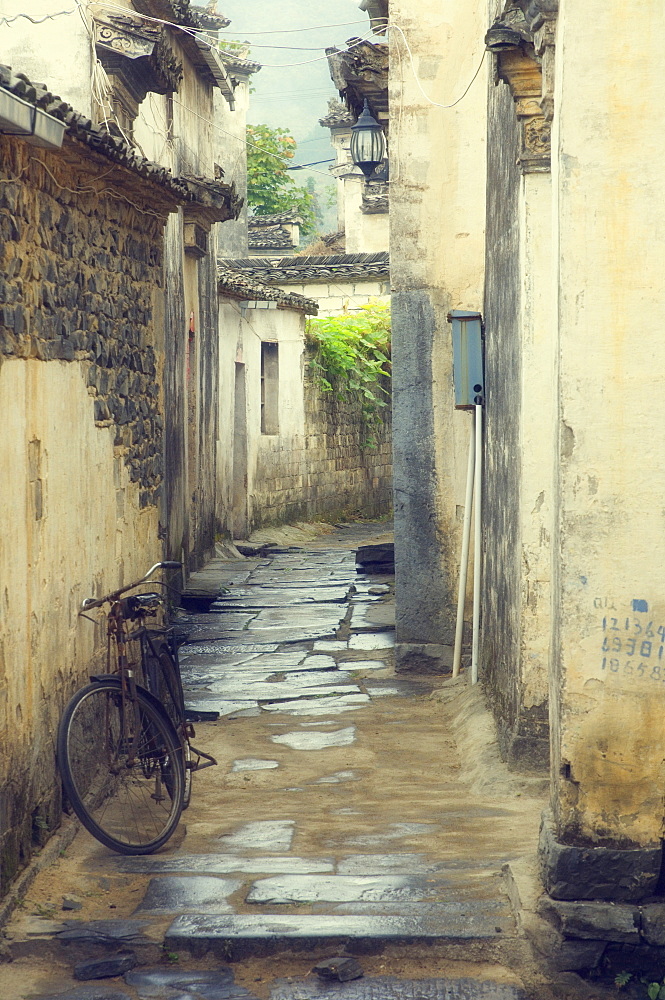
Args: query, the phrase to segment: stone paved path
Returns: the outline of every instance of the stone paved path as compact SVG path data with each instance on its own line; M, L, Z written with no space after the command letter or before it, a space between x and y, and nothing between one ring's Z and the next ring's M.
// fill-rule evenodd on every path
M515 964L521 947L502 867L533 847L541 803L507 786L500 800L473 791L446 723L447 700L464 697L464 688L455 687L440 701L429 697L442 678L395 676L393 668L392 580L357 574L352 540L343 534L299 551L271 551L258 559L215 560L191 581L194 588L217 595L207 613L198 608L180 616L177 623L188 638L180 653L187 704L202 747L218 755L220 766L195 776L194 797L180 833L158 856L130 858L109 854L83 832L73 844L87 843L77 863L82 885L102 878L139 894L115 923L85 920L100 913L86 906L82 920L65 924L34 920L28 931L17 924L15 954L30 955L29 941L64 941L78 949L106 951L133 948L143 964L155 959L155 943L182 962L211 964L200 983L179 981L186 967L145 977L145 969L128 973L120 990L108 993L109 983L59 991L60 1000L138 997L220 999L254 995L233 982L233 974L220 961L237 963L286 952L317 958L338 954L389 951L444 960ZM334 995L342 1000L390 1000L398 998L526 997L513 985L435 978L414 982L373 977L346 984L293 981L272 984L272 1000L303 1000Z

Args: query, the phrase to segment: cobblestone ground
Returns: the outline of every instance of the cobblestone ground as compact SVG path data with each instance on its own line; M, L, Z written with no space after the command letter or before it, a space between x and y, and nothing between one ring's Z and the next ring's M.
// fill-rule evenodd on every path
M70 820L63 828L61 855L38 875L6 931L11 963L2 968L6 1000L28 997L95 1000L264 998L294 1000L332 996L345 1000L524 998L536 996L522 976L527 956L510 901L505 867L534 851L543 799L541 786L521 782L494 765L475 760L492 737L479 698L464 683L437 678L394 675L393 579L356 572L355 548L384 534L386 526L363 525L337 529L293 547L294 531L249 558L214 560L191 581L192 588L215 599L191 603L177 621L187 640L180 653L187 703L197 730L196 743L216 756L220 765L195 776L193 800L174 839L158 855L131 858L110 854L82 830L65 849ZM478 732L459 747L454 737L460 716L476 713ZM354 962L311 973L318 961L354 955ZM77 975L104 973L101 979L75 980ZM364 977L339 982L360 969Z

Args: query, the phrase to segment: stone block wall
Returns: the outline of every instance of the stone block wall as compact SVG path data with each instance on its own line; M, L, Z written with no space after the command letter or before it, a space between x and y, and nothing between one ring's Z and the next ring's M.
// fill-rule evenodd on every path
M162 290L163 225L173 197L68 139L61 153L40 152L18 139L2 136L0 140L0 425L0 480L12 486L0 492L0 578L3 582L0 641L0 896L61 818L60 783L55 764L55 733L63 705L96 665L103 670L103 631L77 617L83 597L105 593L137 577L161 557L160 523L165 415L162 388L164 361Z
M163 416L160 400L158 360L153 323L153 295L162 285L162 215L136 210L127 200L96 194L103 185L75 184L71 168L54 156L35 157L30 146L0 136L0 158L3 178L0 187L0 239L2 246L0 289L0 353L4 356L83 363L89 392L94 398L94 415L97 426L114 428L114 444L126 461L131 481L141 484L140 506L157 505L163 478L162 448Z
M378 517L390 512L392 505L392 447L390 405L382 410L383 421L378 430L368 430L357 407L320 390L307 371L304 382L305 433L291 438L267 437L261 442L253 503L252 527L300 520L335 519L355 515Z

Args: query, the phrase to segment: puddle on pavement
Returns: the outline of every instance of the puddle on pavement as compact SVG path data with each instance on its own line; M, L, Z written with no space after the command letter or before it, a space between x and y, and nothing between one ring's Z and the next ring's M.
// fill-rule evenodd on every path
M278 904L283 905L322 902L383 902L441 900L455 894L455 886L447 878L425 878L421 876L401 875L364 875L350 876L341 875L287 876L277 876L259 880L253 884L246 897L246 903Z
M234 761L231 769L233 772L265 770L270 769L275 769L279 767L279 761L271 760L252 758L239 759Z
M395 636L394 632L380 632L371 634L352 635L349 641L349 649L366 650L374 650L392 648L395 644Z
M227 898L242 887L242 881L235 879L228 879L197 875L156 878L151 879L144 897L134 914L189 912L234 912L233 908L226 902Z
M329 841L330 846L334 843L343 843L348 846L378 846L384 843L408 837L431 834L441 830L441 826L437 824L417 823L396 823L391 825L384 832L347 839L343 841Z
M274 711L287 713L292 716L321 716L329 714L339 714L349 711L362 709L370 700L369 696L362 693L356 693L338 697L304 698L304 697L296 701L280 702L273 704L264 703L261 707L266 711Z
M209 875L246 874L268 875L273 874L300 874L333 873L335 863L330 859L312 859L296 857L262 857L246 858L231 854L214 854L206 853L201 855L113 857L109 861L117 870L124 873L164 875L189 873L194 874L201 873Z
M359 776L352 771L340 771L328 776L321 777L314 782L314 784L335 784L360 780Z
M226 834L219 838L220 846L225 849L233 851L262 850L279 853L290 851L295 829L295 821L288 821L256 821L245 824L230 834Z
M298 750L317 750L329 747L350 746L355 740L357 729L353 726L332 732L293 732L269 737L273 742L283 744Z

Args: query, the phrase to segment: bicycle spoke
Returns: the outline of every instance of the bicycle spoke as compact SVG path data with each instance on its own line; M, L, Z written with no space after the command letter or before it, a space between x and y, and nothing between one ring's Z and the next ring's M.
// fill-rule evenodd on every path
M65 712L58 741L58 751L65 787L75 811L86 827L107 846L129 853L147 853L164 843L175 829L182 807L183 785L183 767L175 736L167 718L138 690L135 703L130 697L120 699L118 682L107 681L93 684L78 694Z

